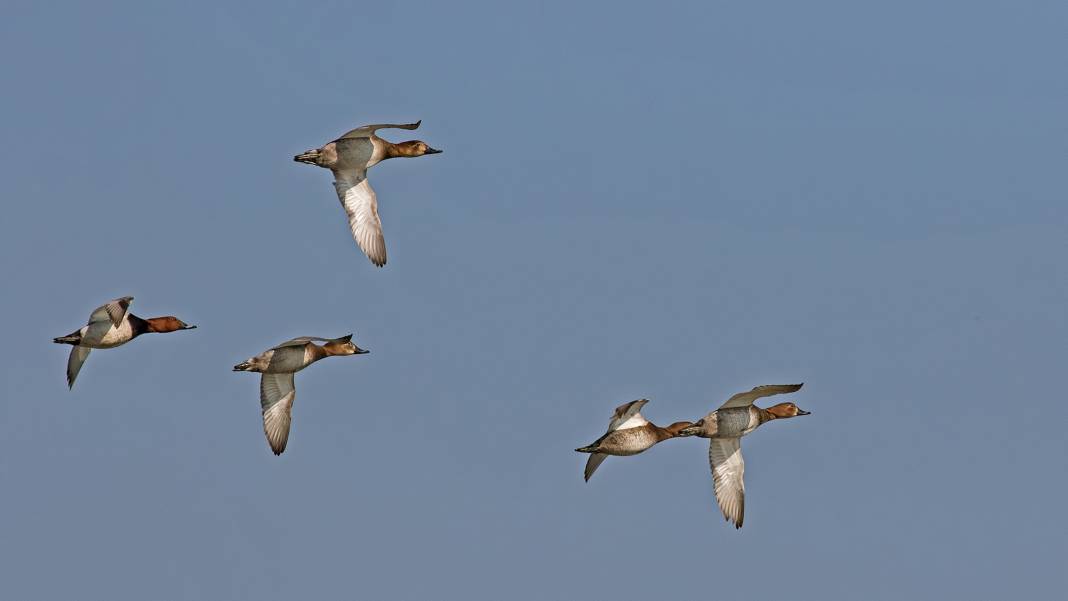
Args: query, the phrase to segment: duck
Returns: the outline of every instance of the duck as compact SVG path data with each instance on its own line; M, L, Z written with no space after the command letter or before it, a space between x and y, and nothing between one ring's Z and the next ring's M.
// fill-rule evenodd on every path
M382 267L386 264L387 254L376 195L367 178L367 170L384 160L400 157L418 157L443 152L419 140L393 143L376 136L377 130L390 128L394 129L415 130L420 126L422 120L408 124L382 124L366 125L352 130L321 147L294 156L294 161L313 165L331 170L335 178L334 185L339 199L347 215L350 229L355 242L375 266Z
M352 342L350 334L339 338L297 337L282 343L233 367L233 371L261 372L260 388L261 406L264 432L270 448L275 455L281 455L286 448L290 430L292 408L295 397L294 374L314 363L329 356L344 356L370 353Z
M810 415L792 402L780 403L765 409L752 404L759 398L795 392L801 389L803 384L783 385L764 385L755 387L749 391L735 394L717 409L677 433L679 437L697 436L710 439L709 457L714 483L714 492L724 518L738 529L742 527L744 519L744 462L740 448L740 439L768 421Z
M621 405L614 410L606 433L590 445L576 449L577 452L590 454L584 472L584 478L587 482L606 457L610 455L623 456L636 455L658 443L675 437L685 428L692 426L692 422L676 422L664 428L647 421L641 414L641 410L650 400L639 399Z
M67 335L54 338L53 343L73 345L67 364L67 381L69 389L73 388L74 383L84 363L92 349L108 349L120 346L143 334L150 333L166 333L197 328L173 316L165 316L143 319L129 312L134 296L124 296L110 301L95 309L91 314L87 325Z

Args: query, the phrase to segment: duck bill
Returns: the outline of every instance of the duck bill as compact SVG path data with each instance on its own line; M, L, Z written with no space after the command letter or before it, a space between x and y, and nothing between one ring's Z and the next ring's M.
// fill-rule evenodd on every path
M191 325L187 324L183 327L179 329L186 330L195 329L198 327L195 325Z
M371 351L358 347L355 347L355 345L354 344L355 349L354 353L357 354L367 354Z
M798 411L797 415L799 416L810 415L811 412L798 409Z
M684 437L696 435L700 433L702 427L694 425L684 428L679 431L677 435L679 437Z
M425 154L436 154L444 152L440 149L436 149L428 147L425 152Z

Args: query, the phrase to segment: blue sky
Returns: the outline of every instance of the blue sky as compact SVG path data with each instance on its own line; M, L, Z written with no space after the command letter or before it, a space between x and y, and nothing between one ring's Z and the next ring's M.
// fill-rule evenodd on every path
M0 257L10 344L0 348L0 460L3 597L17 599L393 598L542 599L689 597L848 599L1057 597L1068 584L1063 376L1068 342L1067 7L1059 2L813 3L425 3L71 4L9 3L0 27L5 218L0 225ZM738 390L799 380L807 384L793 399L813 415L767 426L745 439L747 510L740 532L724 523L715 505L703 439L673 440L634 458L610 458L587 484L575 448L600 436L615 405L646 396L645 416L659 424L701 416ZM360 124L424 120L416 135L445 154L386 163L373 169L391 259L376 270L353 245L327 173L290 158ZM261 433L256 376L230 372L231 365L292 336L349 334L372 354L323 362L298 375L293 431L286 454L272 457ZM72 392L63 381L67 349L49 341L82 325L94 306L127 293L138 316L174 314L199 327L91 355Z

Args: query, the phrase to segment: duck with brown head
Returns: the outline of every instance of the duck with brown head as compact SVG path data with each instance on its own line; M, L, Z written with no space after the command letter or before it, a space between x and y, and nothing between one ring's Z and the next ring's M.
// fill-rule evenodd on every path
M646 398L619 405L614 411L606 433L590 445L576 449L577 452L590 453L583 476L587 482L608 455L625 456L638 454L658 443L679 436L680 431L690 426L692 422L676 422L664 428L647 421L640 413L641 408L649 402Z
M418 128L422 121L409 124L383 124L369 125L354 129L317 149L309 150L295 156L295 161L330 169L334 176L336 193L347 215L352 236L360 248L376 266L381 267L386 263L387 257L382 226L378 210L377 197L367 178L367 170L384 160L401 157L412 158L443 152L420 140L393 143L376 136L379 129L393 128L411 130Z
M785 402L763 409L753 405L755 400L768 396L799 391L803 384L757 386L749 391L734 395L720 407L679 432L678 436L696 436L710 439L709 460L713 475L715 495L725 519L741 529L744 519L744 462L740 448L740 439L768 421L810 414L791 402Z
M167 333L182 330L195 329L196 325L189 325L174 316L166 316L143 319L129 312L129 308L133 300L133 296L125 296L110 301L93 311L87 325L65 336L54 338L54 343L69 344L74 347L68 359L67 374L68 387L72 388L82 366L92 349L108 349L122 345L145 333Z
M352 334L334 339L315 337L298 337L282 343L233 367L233 371L246 371L262 373L260 385L261 410L265 435L273 453L279 455L286 449L290 429L292 404L295 398L294 374L325 357L357 355L370 353L351 342Z

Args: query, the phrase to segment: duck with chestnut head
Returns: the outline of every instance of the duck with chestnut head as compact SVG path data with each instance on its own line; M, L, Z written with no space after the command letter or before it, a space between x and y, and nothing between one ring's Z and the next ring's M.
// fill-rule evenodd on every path
M294 374L325 357L366 354L370 352L353 343L350 334L334 339L315 337L298 337L282 343L233 367L233 371L261 372L260 388L262 417L265 436L274 455L280 455L286 449L291 423L291 412L295 396Z
M692 426L692 422L677 422L665 427L658 426L646 420L640 413L641 408L650 401L646 399L639 399L619 406L615 409L606 433L590 445L576 449L577 452L590 453L584 472L585 481L589 480L595 471L608 455L626 456L638 454L658 443L675 437L685 428Z
M678 437L696 436L710 439L709 459L714 481L715 494L720 508L726 520L741 528L744 520L744 463L740 447L740 439L768 421L810 415L792 402L785 402L763 409L753 404L758 398L799 391L803 384L757 386L749 391L734 395L720 407L687 427L679 430Z
M195 329L196 325L189 325L174 316L166 316L143 319L129 312L129 308L133 300L131 295L112 300L92 311L87 325L65 336L54 338L55 343L73 345L68 361L67 372L68 387L72 388L82 366L92 349L107 349L120 346L143 334L150 333L167 333L182 330Z
M317 149L309 150L294 157L295 161L330 169L335 177L334 185L339 199L347 215L351 232L357 244L375 266L382 267L386 263L387 257L382 226L378 211L377 198L367 179L367 170L383 160L401 157L411 158L443 152L419 140L393 143L376 136L376 130L389 128L413 130L419 127L421 121L409 124L379 124L363 126L349 132Z

